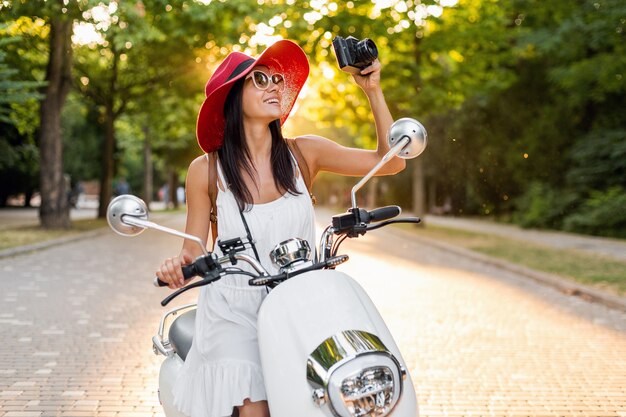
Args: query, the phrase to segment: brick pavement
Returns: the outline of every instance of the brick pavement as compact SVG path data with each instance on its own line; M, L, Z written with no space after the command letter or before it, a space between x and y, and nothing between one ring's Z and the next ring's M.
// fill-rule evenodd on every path
M626 416L626 314L573 297L569 297L505 271L453 256L393 234L390 230L380 230L345 246L352 259L341 269L358 277L386 319L410 367L423 416L570 416ZM162 416L156 397L159 358L152 354L150 341L163 310L158 303L165 293L150 286L150 275L160 259L171 254L180 242L175 238L149 231L133 240L108 234L86 241L75 242L39 252L0 260L0 327L5 338L0 346L0 417L27 416ZM191 293L178 303L188 302L194 297Z
M383 314L406 359L416 387L421 416L626 416L626 313L572 297L509 272L465 258L456 257L394 233L387 229L367 235L365 239L346 244L351 260L343 269L359 279ZM381 276L367 272L385 270ZM387 248L382 255L379 250L380 246Z
M112 232L93 239L75 242L34 253L0 260L0 327L5 338L0 346L0 417L61 416L140 416L163 416L156 397L159 360L152 352L150 339L156 332L162 309L158 301L168 293L151 287L151 273L156 267L155 262L177 250L179 240L156 233L147 233L133 239L116 236ZM191 294L184 299L189 302Z

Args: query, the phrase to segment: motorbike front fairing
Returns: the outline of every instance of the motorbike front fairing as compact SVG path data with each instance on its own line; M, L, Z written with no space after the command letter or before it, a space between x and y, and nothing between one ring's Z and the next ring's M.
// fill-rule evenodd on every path
M374 416L414 417L418 414L415 392L404 361L386 325L369 297L356 281L344 273L334 270L312 271L283 282L270 292L260 309L258 321L259 346L270 410L273 417Z

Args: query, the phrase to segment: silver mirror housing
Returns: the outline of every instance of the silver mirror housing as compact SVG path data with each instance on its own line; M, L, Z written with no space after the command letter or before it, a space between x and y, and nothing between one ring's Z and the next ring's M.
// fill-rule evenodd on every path
M416 120L411 118L401 118L394 122L390 127L387 134L387 141L390 147L391 148L399 142L402 138L408 137L410 141L400 152L397 156L406 159L414 158L420 155L425 149L427 145L427 134L426 130L422 124Z
M129 225L122 220L125 215L143 220L148 220L148 209L144 201L134 195L126 194L114 198L109 204L107 210L107 221L110 227L117 233L124 236L136 236L146 229L142 227Z

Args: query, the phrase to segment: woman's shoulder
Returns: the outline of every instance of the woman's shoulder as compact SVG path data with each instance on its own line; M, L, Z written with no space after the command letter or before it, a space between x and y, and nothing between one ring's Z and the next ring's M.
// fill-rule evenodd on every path
M207 154L203 154L194 159L190 164L188 169L187 176L187 180L188 188L201 188L205 190L208 184L208 168L209 170Z
M203 154L193 159L189 166L189 170L194 170L202 168L207 168L208 160L208 154Z

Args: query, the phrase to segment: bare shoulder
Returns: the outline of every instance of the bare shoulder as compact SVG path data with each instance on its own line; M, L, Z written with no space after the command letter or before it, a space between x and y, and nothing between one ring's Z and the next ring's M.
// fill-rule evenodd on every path
M197 157L190 163L189 170L206 169L208 168L208 159L206 154L203 154Z
M194 159L190 164L187 174L187 189L201 189L206 190L208 185L208 158L203 154Z

